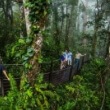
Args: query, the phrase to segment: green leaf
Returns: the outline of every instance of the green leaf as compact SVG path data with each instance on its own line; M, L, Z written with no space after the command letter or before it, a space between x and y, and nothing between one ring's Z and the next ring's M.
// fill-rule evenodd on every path
M24 60L28 60L30 58L26 56L22 56L23 61Z
M47 11L45 9L44 12L44 16L47 15Z
M41 56L38 58L38 62L41 63L43 62L43 56Z
M47 3L50 4L50 0L46 0Z
M31 43L32 39L27 38L26 41L26 43Z
M31 47L30 47L27 49L27 53L33 52L33 48Z
M29 68L27 69L33 68L31 67L33 66L28 63L26 63L25 66L25 68Z
M27 53L27 56L32 57L34 54L34 52L30 52L32 53Z
M66 88L68 90L73 93L74 93L75 89L74 88L67 85Z
M16 49L18 45L16 45L12 47L12 49L11 54L14 55L15 53L15 49Z
M24 7L31 7L31 3L27 2L24 4Z
M16 57L20 57L21 55L22 54L18 53L17 52Z
M33 93L31 90L32 89L28 89L26 92L26 94L30 97L32 97Z
M35 14L38 14L39 12L40 11L36 11Z
M25 43L24 39L19 39L18 42L22 44L26 44Z

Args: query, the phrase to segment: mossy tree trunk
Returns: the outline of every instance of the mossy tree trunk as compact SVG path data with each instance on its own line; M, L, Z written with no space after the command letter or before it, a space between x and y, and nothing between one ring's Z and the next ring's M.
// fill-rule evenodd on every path
M30 26L31 28L31 22L29 21L29 17L30 9L28 7L24 7L24 12L26 25L27 35L29 36L31 32ZM26 1L27 0L23 0L23 4L25 5Z
M98 9L99 4L98 3L100 1L97 0L97 8L97 12L95 12L95 23L94 30L94 34L92 42L92 56L95 57L96 55L96 51L97 43L97 39L98 27L100 15L99 14L99 7Z
M29 0L27 3L26 0L23 0L23 2L26 7L24 8L25 18L26 24L27 34L30 38L31 35L33 38L33 40L31 44L32 49L33 47L34 55L30 58L29 63L31 66L31 70L30 68L27 74L28 81L31 83L32 86L35 82L36 78L36 76L39 72L39 64L38 59L41 54L42 44L43 42L42 31L44 31L46 22L46 19L49 11L49 7L50 3L49 0L46 1L42 0L37 2L37 3L36 5L36 1L33 1ZM26 4L29 4L29 6L26 6ZM33 5L31 8L30 5Z
M19 5L20 17L20 38L23 38L24 36L23 24L24 22L24 9L23 2L21 1L19 1Z
M86 2L84 5L85 11L84 9L83 18L83 33L85 33L87 29L85 28L87 28L86 25L88 19L87 16L87 11L88 5L88 1L84 1Z

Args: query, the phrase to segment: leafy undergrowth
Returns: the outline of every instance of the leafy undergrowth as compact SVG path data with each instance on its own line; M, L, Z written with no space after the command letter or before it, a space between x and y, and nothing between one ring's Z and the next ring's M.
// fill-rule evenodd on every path
M79 75L76 75L74 76L72 81L68 83L55 87L51 84L45 83L43 81L43 76L40 74L37 78L36 83L33 87L28 84L26 79L23 75L23 80L21 81L20 92L19 91L16 87L15 81L13 80L12 76L10 76L11 82L10 80L11 89L7 96L3 97L0 98L0 110L98 110L101 108L102 104L103 97L104 95L103 90L101 84L101 78L103 78L103 82L106 75L106 71L105 70L106 66L105 62L99 59L94 59L96 60L92 60L89 64L85 64L81 71ZM104 86L106 90L106 99L103 108L103 110L109 110L110 108L109 103L110 99L109 98L110 94L110 90L108 90L108 88L110 84L110 81L109 78Z

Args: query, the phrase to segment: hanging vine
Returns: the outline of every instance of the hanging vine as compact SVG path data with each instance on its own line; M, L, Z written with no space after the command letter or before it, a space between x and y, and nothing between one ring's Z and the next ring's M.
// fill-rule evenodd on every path
M43 36L43 32L45 29L46 20L48 15L50 11L50 0L27 0L24 5L24 8L29 10L29 12L28 19L31 25L30 26L30 34L29 32L28 37L20 38L16 44L15 43L13 47L12 48L11 55L16 57L18 60L18 62L22 62L24 64L25 68L25 72L27 75L28 81L33 85L36 78L37 73L38 75L39 69L39 62L38 62L41 51L43 39L42 36Z

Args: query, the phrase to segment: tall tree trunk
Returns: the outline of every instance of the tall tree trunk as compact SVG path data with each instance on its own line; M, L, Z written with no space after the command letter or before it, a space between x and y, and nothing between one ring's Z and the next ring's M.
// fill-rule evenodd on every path
M99 7L98 0L97 1L97 12L95 12L95 20L94 33L92 44L92 55L94 58L96 54L97 40L97 36L98 28L98 24L99 20L98 22L99 14Z
M61 10L62 14L61 23L61 27L60 36L62 36L63 32L64 27L63 29L64 23L64 7L62 5Z
M108 47L108 55L110 59L110 34L109 32L109 36Z
M24 36L23 28L24 16L24 11L23 2L19 2L19 6L20 14L20 37L23 38Z
M85 10L83 16L83 33L87 32L86 31L86 27L87 19L87 13L88 1L85 0L86 4L85 2Z
M77 3L78 6L77 13L78 14L76 20L76 31L78 31L79 33L80 29L79 30L80 25L79 22L80 24L80 2L82 2L78 0Z
M24 23L24 18L26 18L26 22L28 18L25 17L28 17L24 15L24 12L25 10L23 5L25 4L26 0L24 0L24 3L23 0L12 0L15 2L19 5L20 17L20 38L23 38L25 34L24 31L23 27L24 29L23 25L24 27L23 23ZM28 31L28 26L27 28L25 27ZM28 12L28 14L29 14L29 13ZM27 25L28 25L28 24L27 23ZM25 31L26 31L26 30L25 29Z
M57 53L59 56L60 46L60 32L58 24L59 24L58 17L58 13L57 4L55 3L54 2L52 8L53 6L53 13L54 19L53 19L55 30L54 35L55 43L57 46Z
M96 52L97 40L97 34L96 31L93 37L92 48L92 56L95 57Z
M29 17L30 9L28 7L24 7L25 20L26 24L27 35L29 36L29 35L31 31L30 26L31 28L31 22L30 24ZM26 0L23 0L23 4L27 3L26 2Z
M76 19L76 31L80 32L79 31L79 12L78 15Z
M109 57L108 56L110 57L110 31L108 34L108 40L107 44L106 53L105 57Z
M32 86L35 82L36 76L39 72L39 64L38 59L41 54L41 51L43 40L41 32L37 33L39 34L34 35L34 40L32 44L32 46L34 50L35 54L34 55L30 60L30 64L32 65L32 68L29 72L27 76L28 76L28 79ZM43 27L42 28L43 30Z
M108 57L109 56L110 58L109 54L110 56L110 20L108 26L107 32L108 30L108 35L107 44L105 57Z
M92 56L95 57L96 52L97 40L97 33L98 29L97 22L95 22L94 30L94 34L92 44ZM95 15L95 17L96 17L96 16Z
M42 10L43 11L39 14L38 15L38 16L42 14L41 18L38 19L36 18L34 18L38 20L37 21L37 23L33 22L35 21L30 21L28 20L29 16L29 14L32 10L33 12L35 11L28 8L25 8L24 10L26 23L27 33L28 36L31 34L34 38L31 45L32 45L32 47L34 51L34 55L30 58L29 63L30 63L32 67L29 71L27 75L27 77L32 86L34 85L36 78L36 76L39 72L39 64L38 59L41 54L42 42L43 44L42 32L45 28L46 21L47 15L48 14L44 15L44 11L45 11L49 8L47 8L49 4L45 5L43 5ZM33 27L34 26L39 29L37 30L39 31L35 32L30 30L30 27ZM25 1L27 0L23 0L23 3L27 2ZM39 6L40 8L40 5Z
M67 26L66 31L65 44L65 48L67 48L68 50L69 46L69 35L72 24L72 20L74 7L72 4L71 12L69 17Z
M68 47L68 33L67 35L68 31L68 0L66 0L67 4L66 2L66 16L67 14L66 19L66 25L65 38L65 49L69 48Z

